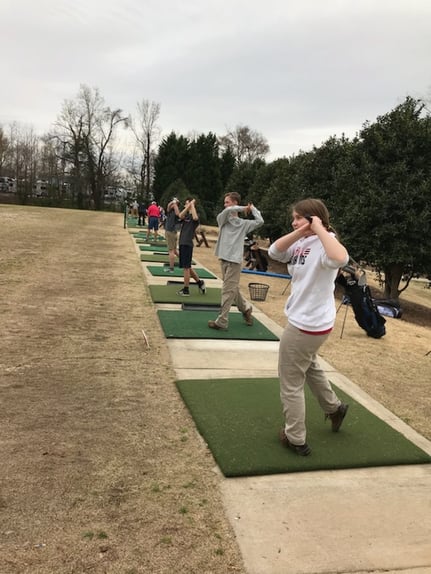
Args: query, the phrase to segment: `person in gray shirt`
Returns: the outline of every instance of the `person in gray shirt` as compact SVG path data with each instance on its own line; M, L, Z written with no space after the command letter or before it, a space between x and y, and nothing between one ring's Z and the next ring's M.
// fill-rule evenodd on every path
M195 198L186 198L184 209L180 212L179 217L182 221L179 239L179 265L184 271L184 287L177 292L182 296L190 296L189 288L190 278L194 279L198 286L200 293L205 294L206 290L205 282L201 279L192 267L193 245L193 240L196 229L199 225L199 220L195 205Z
M245 237L264 223L261 213L251 202L245 206L240 206L241 196L234 191L225 195L224 200L224 209L217 217L219 232L215 253L220 259L223 283L222 290L221 310L216 319L208 321L208 327L218 330L224 330L228 328L230 307L235 303L242 314L247 325L253 326L252 307L242 295L239 288L240 276L243 261L244 243ZM253 219L239 218L239 213L246 215L252 214Z

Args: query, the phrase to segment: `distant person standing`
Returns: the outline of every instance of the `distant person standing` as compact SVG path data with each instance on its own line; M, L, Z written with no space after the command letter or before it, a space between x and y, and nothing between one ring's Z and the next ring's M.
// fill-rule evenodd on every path
M145 219L146 211L145 204L141 201L138 206L138 226L145 226Z
M139 205L136 199L135 199L132 204L132 216L137 218L138 216L138 209Z
M195 205L195 199L187 198L184 209L180 212L179 216L182 221L179 239L179 262L180 266L184 271L184 287L177 293L183 296L190 296L189 290L190 276L195 280L201 293L205 295L206 289L205 282L200 279L198 275L192 267L193 245L193 240L196 229L199 225L199 220Z
M226 330L228 327L230 307L236 302L238 308L241 312L247 325L253 326L252 307L245 299L240 292L239 285L243 259L245 237L264 223L261 212L250 203L244 207L239 205L241 199L239 194L234 191L225 195L223 211L217 215L217 221L219 228L219 233L214 253L220 258L223 282L221 309L217 319L208 321L208 327L218 330ZM247 215L251 214L254 219L239 218L239 212Z
M159 206L160 212L159 228L163 228L165 227L166 215L164 208L161 206Z
M147 209L148 224L147 233L147 239L149 239L152 230L154 233L154 239L157 240L158 234L160 214L160 210L156 202L157 201L152 201L150 205Z
M173 274L174 270L175 258L179 255L177 248L178 230L180 226L180 220L179 201L175 196L168 204L166 210L165 235L167 243L169 258L169 267L165 270Z

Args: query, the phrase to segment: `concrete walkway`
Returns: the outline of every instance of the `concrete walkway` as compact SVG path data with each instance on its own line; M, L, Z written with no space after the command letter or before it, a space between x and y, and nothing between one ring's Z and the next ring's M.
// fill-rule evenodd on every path
M431 574L431 464L285 474L244 478L224 478L216 466L214 470L220 474L221 487L226 513L233 526L248 574L325 574L340 573L359 574L383 572L391 574ZM183 340L168 339L167 343L177 379L197 378L277 377L278 342L263 341ZM356 385L322 361L332 382L431 455L431 443L374 400ZM255 308L253 315L279 336L283 329ZM152 263L142 263L148 284L166 284L167 277L154 277L145 268ZM207 286L221 286L221 280L206 280ZM237 358L247 355L247 362L241 363ZM160 308L175 308L175 305L161 305Z

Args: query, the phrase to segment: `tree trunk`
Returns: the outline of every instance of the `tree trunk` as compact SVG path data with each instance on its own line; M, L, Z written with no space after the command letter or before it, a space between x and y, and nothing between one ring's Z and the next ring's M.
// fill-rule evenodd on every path
M384 268L384 274L385 278L384 285L384 294L385 298L392 299L398 301L400 292L399 287L400 282L402 277L404 265L395 263L391 264Z
M96 187L93 194L94 208L95 210L100 211L102 208L102 195L101 190L98 185Z
M145 153L146 174L145 189L145 193L147 201L149 201L150 195L151 180L150 165L151 138L149 133L147 133L147 137Z

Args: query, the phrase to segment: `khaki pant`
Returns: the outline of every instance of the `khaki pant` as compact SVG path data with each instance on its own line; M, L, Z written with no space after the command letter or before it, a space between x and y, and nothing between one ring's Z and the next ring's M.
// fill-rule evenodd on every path
M177 249L177 232L175 231L165 231L165 239L166 237L168 251L173 251Z
M317 399L321 408L325 414L330 414L335 412L341 403L332 388L324 372L318 363L317 352L320 347L328 338L329 334L319 335L312 335L305 333L288 323L280 340L279 363L280 394L285 420L285 433L288 439L292 444L301 445L306 442L304 383L307 383L313 394Z
M221 263L222 277L223 281L221 307L220 313L216 319L216 323L223 328L227 328L229 320L229 312L231 307L235 302L240 312L245 313L251 306L242 295L239 289L240 275L242 267L242 264L229 262L221 259Z

